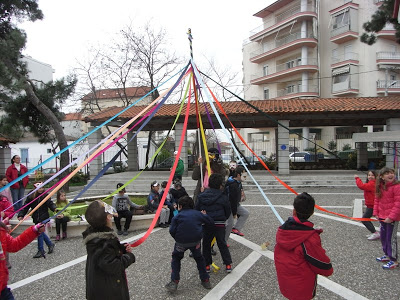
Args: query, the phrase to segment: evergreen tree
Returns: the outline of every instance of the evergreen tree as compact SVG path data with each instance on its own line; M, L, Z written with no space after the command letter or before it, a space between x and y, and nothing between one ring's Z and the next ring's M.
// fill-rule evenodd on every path
M393 19L393 15L395 0L385 0L381 5L377 11L371 16L371 20L363 24L363 27L366 32L361 35L360 40L364 43L371 45L375 43L377 38L375 34L376 33L382 30L387 23L393 24L396 32L396 42L400 44L400 25L395 17Z
M2 0L0 3L0 99L5 109L7 116L0 125L3 125L3 132L10 133L12 131L14 136L18 136L26 128L33 132L43 142L50 141L49 128L53 130L56 139L61 150L68 146L67 141L60 123L62 116L59 111L59 105L73 92L76 81L73 77L67 79L65 84L63 79L54 83L42 83L40 89L29 77L26 63L24 62L22 52L26 43L26 36L25 32L17 27L17 23L23 21L28 20L32 22L43 19L43 13L39 8L36 0ZM63 167L69 163L69 154L66 150L60 157L60 166ZM68 191L68 185L64 188Z

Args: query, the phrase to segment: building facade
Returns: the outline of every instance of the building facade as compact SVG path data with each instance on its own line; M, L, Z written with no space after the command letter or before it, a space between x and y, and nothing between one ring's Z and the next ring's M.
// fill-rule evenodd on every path
M375 97L400 93L400 84L398 70L400 63L400 50L394 38L395 34L393 26L387 26L377 34L378 38L374 45L369 46L360 41L360 36L363 32L363 24L370 20L372 14L379 8L383 1L375 0L343 0L333 1L311 0L278 0L253 15L262 20L262 25L252 30L243 47L243 74L244 94L246 100L307 98L325 98L348 97ZM353 133L364 132L383 131L383 127L376 127L360 124L360 128L332 127L308 128L293 128L290 132L290 146L297 151L305 150L311 146L307 139L298 138L298 133L322 146L336 145L336 150L340 150L344 147L355 147L351 140ZM275 128L261 130L251 129L242 130L243 135L247 137L250 143L259 154L267 155L275 152Z

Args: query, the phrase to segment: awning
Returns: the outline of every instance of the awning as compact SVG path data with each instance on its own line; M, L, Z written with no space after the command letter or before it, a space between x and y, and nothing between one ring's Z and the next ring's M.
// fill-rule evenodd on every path
M350 65L345 66L340 68L337 68L332 70L332 76L337 76L341 74L348 73L350 72Z

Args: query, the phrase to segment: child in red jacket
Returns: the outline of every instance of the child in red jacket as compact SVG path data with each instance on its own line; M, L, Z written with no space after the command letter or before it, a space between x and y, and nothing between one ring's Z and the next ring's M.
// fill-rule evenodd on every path
M367 179L364 184L361 179L356 175L355 176L356 184L358 188L364 191L364 197L365 201L366 209L362 217L363 218L371 218L373 214L374 201L375 195L375 181L378 173L374 170L369 170L367 175ZM365 227L372 233L368 236L368 240L376 240L380 239L380 233L375 228L371 221L362 221Z
M329 276L333 273L333 269L330 260L322 246L320 236L322 229L314 229L313 224L307 220L314 213L315 199L307 193L303 193L296 196L293 205L293 217L290 217L283 225L279 227L276 237L276 244L274 252L274 260L277 273L278 281L281 293L288 299L305 300L311 299L315 296L317 283L317 275Z
M8 230L3 222L0 222L0 288L1 292L0 299L14 299L11 290L7 286L8 281L9 277L9 272L6 263L5 257L5 253L12 252L17 252L23 248L35 239L38 235L42 233L45 229L44 225L40 223L33 226L27 229L21 234L17 238L13 238L12 236L8 234Z

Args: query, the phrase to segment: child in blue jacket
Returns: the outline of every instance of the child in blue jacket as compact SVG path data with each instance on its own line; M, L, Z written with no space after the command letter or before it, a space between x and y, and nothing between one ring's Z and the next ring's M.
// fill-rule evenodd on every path
M165 286L169 292L176 292L180 278L181 260L184 256L184 252L188 249L190 250L197 264L197 266L202 285L207 289L211 289L211 285L209 281L209 275L206 270L206 264L201 252L201 242L203 229L202 224L213 225L214 223L213 219L207 215L205 211L201 211L194 210L194 203L192 198L188 196L184 196L178 199L178 208L179 212L176 216L172 218L172 222L169 229L170 234L175 240L174 249L172 253L172 257L171 266L172 270L171 275L171 281Z

